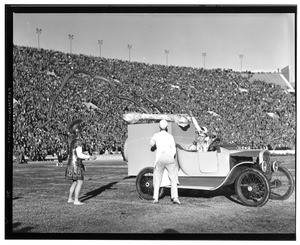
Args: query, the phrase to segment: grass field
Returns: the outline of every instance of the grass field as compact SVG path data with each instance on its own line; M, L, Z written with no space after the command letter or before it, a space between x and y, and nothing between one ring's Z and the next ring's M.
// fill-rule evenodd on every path
M92 161L86 163L87 168L84 185L81 194L81 199L86 205L78 206L67 203L68 192L70 184L64 177L65 167L57 167L54 162L39 162L13 166L12 236L23 237L29 234L31 238L45 238L55 234L56 238L61 238L68 234L79 233L84 237L85 234L94 234L96 238L108 237L113 240L119 237L114 234L126 234L131 238L136 238L136 234L160 233L158 234L179 233L193 234L202 239L207 235L216 233L225 235L232 234L290 234L296 232L295 224L296 220L295 211L295 192L288 200L282 201L270 200L265 206L256 208L246 207L237 202L233 194L225 190L214 192L179 190L181 205L173 205L168 194L156 205L151 203L151 201L141 200L135 188L135 178L127 177L127 165L123 162L108 161L106 162ZM295 177L295 156L286 156L284 157L272 157L285 162L283 163ZM147 239L146 235L141 239Z

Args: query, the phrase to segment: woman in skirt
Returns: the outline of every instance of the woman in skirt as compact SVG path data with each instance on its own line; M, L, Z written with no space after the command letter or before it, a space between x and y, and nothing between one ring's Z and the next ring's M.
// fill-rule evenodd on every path
M87 159L95 160L95 157L88 155L82 153L81 125L82 121L81 119L76 119L70 124L69 129L71 135L71 141L69 150L69 154L67 166L66 170L65 175L68 179L73 181L73 182L70 188L69 194L68 203L73 203L76 205L80 205L84 204L78 200L79 196L82 186L84 178L84 173L85 169L82 160ZM74 193L74 199L72 198Z

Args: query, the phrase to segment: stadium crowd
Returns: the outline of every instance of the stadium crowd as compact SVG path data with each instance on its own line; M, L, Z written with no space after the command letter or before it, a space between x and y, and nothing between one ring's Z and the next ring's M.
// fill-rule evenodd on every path
M81 55L70 54L49 50L18 46L14 46L13 53L13 96L14 100L13 117L13 134L14 150L17 156L21 151L32 160L44 160L47 155L53 155L62 149L68 151L68 125L74 118L81 118L86 122L83 136L85 143L85 151L103 153L121 151L127 136L127 123L122 119L122 115L127 112L143 112L139 107L129 101L121 100L115 96L109 84L99 80L93 80L89 75L77 74L71 79L58 98L54 107L52 121L44 128L38 127L47 120L50 102L59 89L66 75L77 69L85 70L93 74L109 78L114 84L119 94L134 99L143 106L149 108L150 113L157 113L153 105L143 98L148 98L156 103L162 108L164 113L185 114L190 110L197 119L200 126L206 126L211 134L217 135L223 143L236 144L246 147L256 148L269 147L269 149L295 149L295 96L287 93L280 87L259 81L249 82L250 72L239 72L223 69L210 69L157 65Z

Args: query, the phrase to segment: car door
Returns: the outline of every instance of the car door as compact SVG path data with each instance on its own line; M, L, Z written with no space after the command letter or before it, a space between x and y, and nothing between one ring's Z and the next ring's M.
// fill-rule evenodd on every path
M207 173L207 174L211 173L215 173L219 171L219 165L218 163L217 152L215 151L211 152L198 152L198 159L199 169L201 173Z

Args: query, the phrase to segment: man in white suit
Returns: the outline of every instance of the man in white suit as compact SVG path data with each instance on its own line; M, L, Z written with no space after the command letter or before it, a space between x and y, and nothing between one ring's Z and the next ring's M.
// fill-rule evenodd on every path
M154 199L153 203L158 203L159 194L159 190L164 170L167 169L168 173L171 183L171 197L174 204L180 204L178 197L177 180L178 179L177 175L177 171L175 161L176 148L175 141L173 136L167 132L168 122L164 119L159 122L160 131L159 133L155 133L151 139L150 144L151 147L156 146L155 166L153 176L154 192L153 199Z

